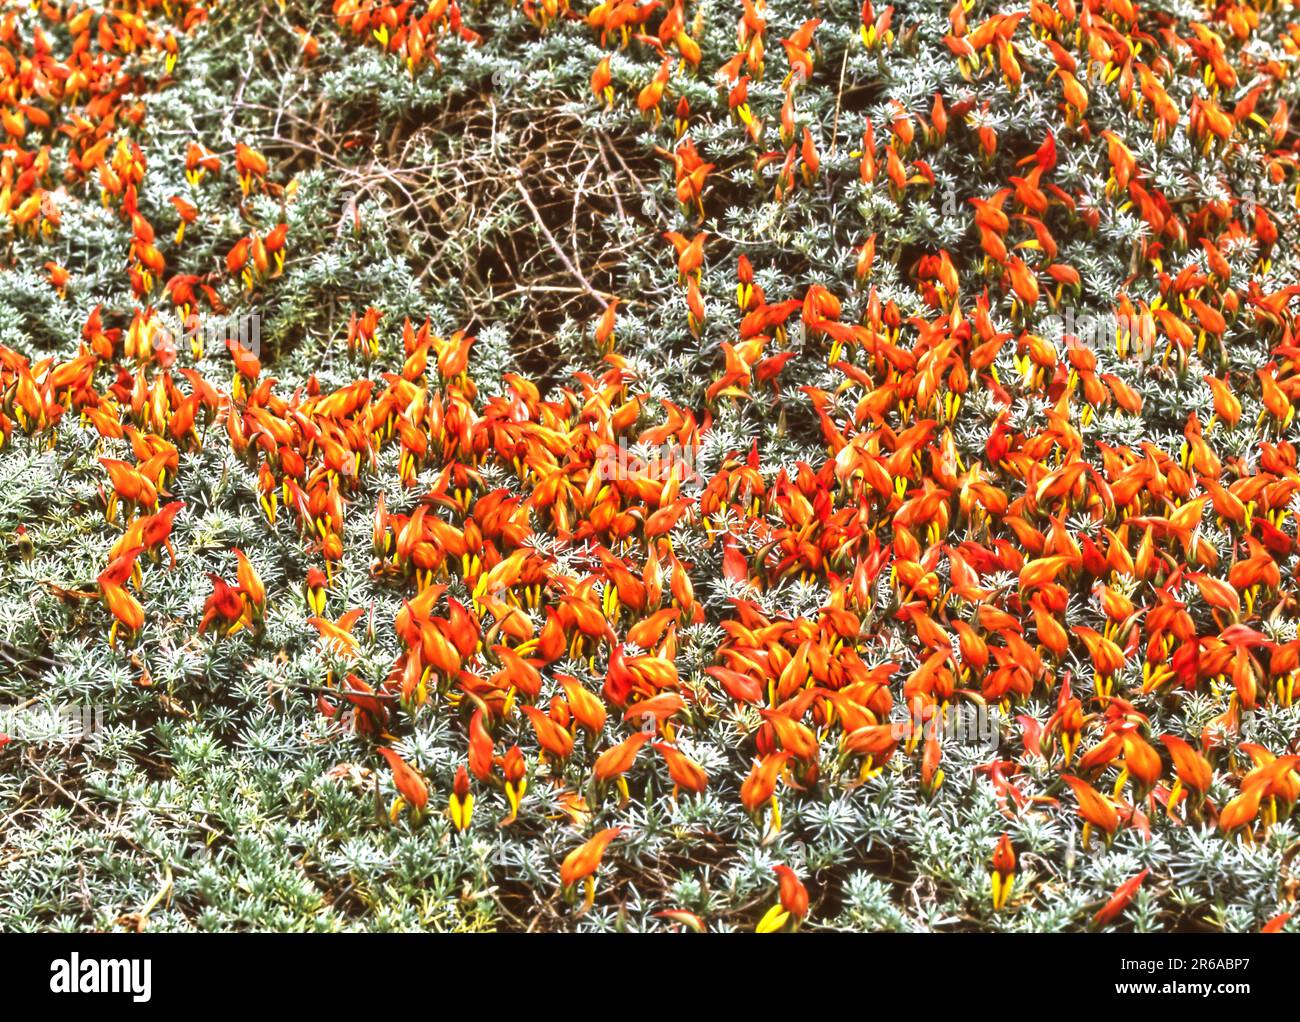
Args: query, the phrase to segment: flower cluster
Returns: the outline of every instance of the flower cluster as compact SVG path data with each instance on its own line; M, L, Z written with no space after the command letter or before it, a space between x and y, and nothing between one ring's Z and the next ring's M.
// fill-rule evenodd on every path
M856 923L828 907L853 901L844 870L863 862L833 819L907 792L891 834L938 813L976 818L966 875L922 863L916 873L948 888L972 926L1100 926L1185 912L1172 862L1191 841L1280 863L1300 796L1298 509L1300 158L1291 113L1300 19L1287 3L1232 1L1173 13L1133 0L1033 0L1019 12L962 0L936 14L744 1L725 27L717 6L616 1L578 12L565 3L526 4L509 18L530 46L558 39L585 62L563 86L591 117L593 138L622 125L659 167L660 219L646 234L643 290L596 291L517 171L519 193L593 309L588 321L568 324L568 375L528 372L492 339L491 310L417 312L385 295L359 301L324 368L230 338L222 350L178 347L166 324L267 305L294 286L298 240L349 229L301 210L311 177L286 170L301 154L282 140L194 138L178 153L150 142L146 87L164 93L209 16L196 4L123 3L107 14L8 13L0 24L6 145L0 152L0 212L32 267L60 228L60 206L93 190L123 245L129 316L87 301L76 346L46 354L0 345L0 450L65 451L94 467L103 554L94 587L65 587L65 627L106 638L101 656L147 665L162 635L208 651L231 684L257 658L309 657L315 673L289 694L392 779L382 826L468 845L488 832L546 843L557 926L620 902L664 828L764 855L761 905L719 920L764 931ZM377 46L416 90L488 45L458 5L335 1L333 28L285 14L307 62ZM210 458L257 511L207 559L216 488L196 470ZM962 705L995 715L995 745L973 753L937 722ZM708 928L711 903L660 894L645 924ZM1289 893L1243 891L1239 926L1286 927ZM150 587L198 573L201 599L165 609ZM78 302L76 274L49 264L48 302ZM690 474L609 451L690 451ZM1060 331L1082 310L1115 327L1099 337ZM1111 863L1071 891L1076 856ZM909 62L933 69L903 82L885 70Z

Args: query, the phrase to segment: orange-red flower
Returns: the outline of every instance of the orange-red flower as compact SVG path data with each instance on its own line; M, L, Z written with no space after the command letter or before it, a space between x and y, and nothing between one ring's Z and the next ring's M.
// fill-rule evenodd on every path
M768 754L754 764L749 775L743 783L741 789L741 802L751 814L755 813L766 803L773 798L778 777L793 754L785 750Z
M599 867L608 845L623 832L621 827L611 827L600 831L566 856L561 866L560 878L562 886L567 890L580 881L585 881L587 893L584 908L590 906L594 899L594 875Z
M992 857L993 871L991 875L993 908L997 911L1004 907L1011 894L1015 881L1016 855L1008 834L1003 833L1000 837Z
M395 819L404 805L409 805L417 819L425 810L428 800L428 788L423 776L403 760L397 753L385 747L379 747L378 752L387 762L392 773L394 784L401 798L392 806L391 815Z
M462 764L457 770L454 781L452 793L449 798L448 814L453 824L459 832L468 829L472 818L474 803L474 797L471 791L469 778L465 768Z
M650 740L650 735L644 732L638 732L602 753L596 760L592 769L593 776L597 782L603 783L615 778L624 797L628 797L624 774L632 767L643 745Z
M1138 874L1123 883L1106 903L1093 917L1094 924L1100 926L1104 925L1112 921L1125 909L1144 880L1149 875L1150 869L1145 869Z
M655 743L654 748L663 756L674 784L678 788L694 793L704 792L708 785L708 776L701 765L678 749L665 743Z
M1078 812L1085 819L1084 840L1085 847L1090 827L1097 827L1104 831L1108 839L1119 829L1120 817L1112 801L1098 792L1086 782L1074 776L1063 775L1062 779L1071 787L1078 802Z

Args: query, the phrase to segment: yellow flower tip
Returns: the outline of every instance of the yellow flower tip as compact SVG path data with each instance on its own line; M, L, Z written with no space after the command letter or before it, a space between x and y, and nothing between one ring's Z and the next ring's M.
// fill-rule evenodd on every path
M1015 877L1014 873L1003 875L995 870L991 875L993 909L1000 912L1006 905L1013 890L1015 882Z
M786 924L790 917L788 913L779 902L770 907L758 924L755 933L770 933L780 931Z

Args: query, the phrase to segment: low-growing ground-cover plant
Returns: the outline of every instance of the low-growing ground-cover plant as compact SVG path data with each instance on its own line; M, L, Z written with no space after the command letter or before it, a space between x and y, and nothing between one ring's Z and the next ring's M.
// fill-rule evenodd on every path
M13 5L0 12L0 921L4 929L1288 930L1300 883L1297 587L1300 190L1296 119L1300 13L1294 3L1106 0L922 3L685 0L611 3L116 0Z

